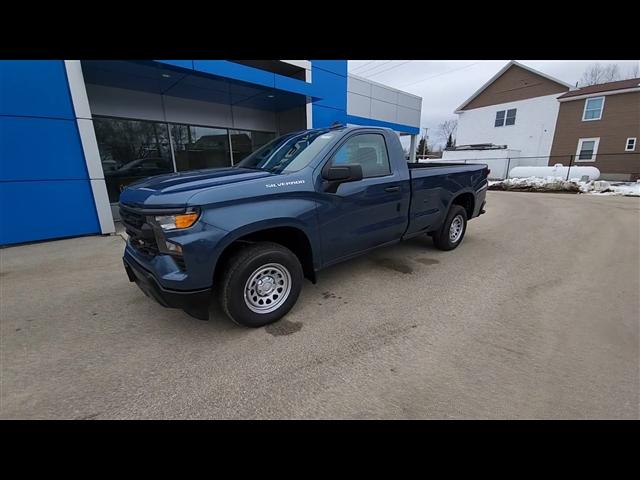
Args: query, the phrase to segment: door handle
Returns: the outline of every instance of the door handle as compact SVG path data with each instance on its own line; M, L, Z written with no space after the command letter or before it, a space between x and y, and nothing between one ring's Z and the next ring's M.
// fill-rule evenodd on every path
M383 190L386 192L397 192L401 189L400 188L399 186L390 186L392 187L387 187Z

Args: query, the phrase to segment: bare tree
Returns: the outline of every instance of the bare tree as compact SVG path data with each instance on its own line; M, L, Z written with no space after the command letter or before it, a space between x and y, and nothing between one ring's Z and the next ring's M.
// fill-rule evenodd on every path
M453 145L455 145L455 140L458 120L452 119L439 124L436 131L437 138L444 144L447 144L449 140L449 137L451 137Z
M630 66L627 72L626 78L630 79L635 78L640 78L640 61L637 62L636 62L631 66Z
M595 63L588 66L580 79L579 84L582 87L599 84L620 80L622 77L619 65L615 64L608 64L603 66L599 63Z

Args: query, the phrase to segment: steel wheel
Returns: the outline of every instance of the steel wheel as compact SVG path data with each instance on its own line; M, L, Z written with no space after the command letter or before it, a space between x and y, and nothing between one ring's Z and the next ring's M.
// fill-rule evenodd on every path
M461 237L463 232L464 226L464 221L461 215L456 215L452 221L450 226L449 233L449 239L451 243L456 243Z
M256 313L263 314L272 312L280 307L287 299L291 290L291 276L288 270L282 265L278 263L269 263L258 268L250 275L245 285L244 292L244 297L246 305L250 310Z

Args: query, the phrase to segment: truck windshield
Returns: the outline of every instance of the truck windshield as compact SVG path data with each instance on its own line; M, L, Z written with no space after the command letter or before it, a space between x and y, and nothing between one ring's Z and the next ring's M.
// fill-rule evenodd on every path
M297 171L307 166L320 150L334 138L336 133L328 129L284 135L275 139L236 164L236 167L264 170L273 173L285 173Z

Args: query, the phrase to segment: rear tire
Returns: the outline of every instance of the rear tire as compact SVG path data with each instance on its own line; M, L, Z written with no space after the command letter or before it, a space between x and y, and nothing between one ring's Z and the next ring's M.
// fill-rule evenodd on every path
M229 318L236 323L247 327L256 328L275 322L287 314L296 302L301 290L303 278L303 270L297 257L288 249L278 244L270 242L261 242L246 246L235 253L226 264L221 279L221 287L218 292L220 305Z
M467 222L467 216L466 211L461 205L452 205L440 230L436 232L432 235L434 244L438 249L446 251L452 250L458 247L462 241L466 232Z

